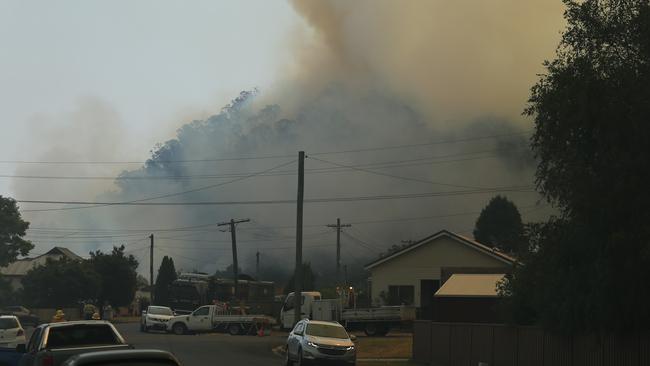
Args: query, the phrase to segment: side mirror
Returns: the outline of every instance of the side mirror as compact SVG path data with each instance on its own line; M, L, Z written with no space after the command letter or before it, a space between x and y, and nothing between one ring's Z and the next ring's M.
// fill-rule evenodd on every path
M141 313L142 315L146 315L147 313L146 309L145 311L144 309Z
M350 334L350 340L353 341L353 342L357 340L357 339L356 335L352 334Z
M18 344L16 347L16 352L21 353L26 353L26 345L24 344Z

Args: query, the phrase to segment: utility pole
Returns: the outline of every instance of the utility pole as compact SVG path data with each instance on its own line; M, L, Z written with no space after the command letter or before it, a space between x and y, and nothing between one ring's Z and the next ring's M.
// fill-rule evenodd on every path
M149 236L150 240L150 293L151 303L153 306L154 302L154 235L153 233Z
M304 163L305 155L304 151L299 151L298 168L297 207L296 236L296 258L294 278L294 307L295 311L294 322L294 326L301 318L302 294L302 246L303 212L304 186Z
M256 253L256 278L259 282L260 278L259 277L259 271L260 257L260 253L258 250Z
M336 253L336 276L337 286L341 284L340 258L340 254L341 248L340 239L341 227L351 227L350 223L342 225L340 219L341 218L337 218L337 224L329 224L325 226L337 229L337 235L336 244L337 248Z
M231 219L230 221L220 223L216 226L224 226L228 225L230 227L232 247L233 263L234 295L235 299L238 299L239 292L238 287L238 262L237 258L236 237L236 224L240 223L249 222L251 219L238 219L240 220Z

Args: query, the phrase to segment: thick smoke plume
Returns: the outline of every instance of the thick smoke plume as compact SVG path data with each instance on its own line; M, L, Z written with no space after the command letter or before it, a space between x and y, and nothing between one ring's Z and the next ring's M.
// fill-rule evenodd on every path
M214 116L182 125L173 139L155 147L148 162L138 169L129 168L122 172L111 189L101 188L97 201L120 202L191 190L195 192L158 199L151 202L294 200L296 191L295 162L260 175L251 175L296 159L298 149L307 151L306 199L439 192L532 185L533 161L526 144L530 123L519 116L542 61L551 56L561 27L562 9L559 2L501 0L494 2L295 1L294 6L311 29L311 34L293 37L295 62L287 66L275 89L244 93ZM287 204L210 206L110 206L77 210L25 213L35 226L94 229L93 235L67 230L52 244L84 243L86 250L126 241L136 255L146 261L147 232L110 230L196 227L172 231L155 230L158 259L169 254L182 269L213 272L231 263L229 235L208 224L246 216L253 221L238 228L241 267L254 275L254 252L262 252L261 275L278 279L292 268L295 205ZM343 236L343 262L348 265L351 277L359 277L361 265L392 245L420 238L444 228L470 235L477 214L494 193L480 193L423 198L354 202L328 202L305 205L305 259L313 262L322 279L332 274L335 233L324 226L339 218L354 225ZM534 219L545 210L531 211L539 198L532 192L508 192L508 196L523 208L524 218ZM241 156L292 156L267 159L213 160ZM368 150L372 148L433 142L446 143ZM103 233L111 239L82 238Z

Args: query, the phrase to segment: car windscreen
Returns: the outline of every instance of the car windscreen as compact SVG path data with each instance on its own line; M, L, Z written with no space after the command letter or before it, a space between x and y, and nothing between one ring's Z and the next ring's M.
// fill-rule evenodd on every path
M18 323L16 319L14 318L0 318L0 329L10 329L19 328Z
M49 331L47 342L47 348L62 348L83 346L96 345L113 345L122 344L116 336L110 326L101 324L95 325L80 324L80 325L56 327L52 327Z
M307 325L306 334L309 335L319 337L337 338L342 339L348 339L349 337L346 331L343 327L339 326L322 324L315 324L311 323Z
M168 308L164 307L149 307L148 312L148 314L157 315L167 315L172 316L173 314L172 310Z

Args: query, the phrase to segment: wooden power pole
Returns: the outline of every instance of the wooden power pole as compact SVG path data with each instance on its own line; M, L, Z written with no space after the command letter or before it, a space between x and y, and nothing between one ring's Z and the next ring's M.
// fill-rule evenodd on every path
M150 240L150 293L151 305L155 304L154 303L154 249L154 235L153 233L149 236Z
M297 206L296 237L296 257L294 279L294 306L295 310L294 325L301 320L302 290L302 271L303 267L302 262L302 245L303 223L303 210L304 188L304 163L305 155L304 151L299 151L298 168Z
M328 224L327 227L335 228L337 229L336 246L336 282L337 286L341 284L341 269L340 271L341 261L340 259L341 255L341 248L340 235L342 227L351 227L351 224L341 224L340 218L337 218L336 224Z
M230 221L226 222L219 223L218 226L224 226L228 225L230 227L232 247L233 263L233 271L234 291L234 295L235 299L238 299L239 292L238 287L238 262L237 258L236 235L236 224L240 223L249 222L251 219L238 219L240 220L231 219Z

